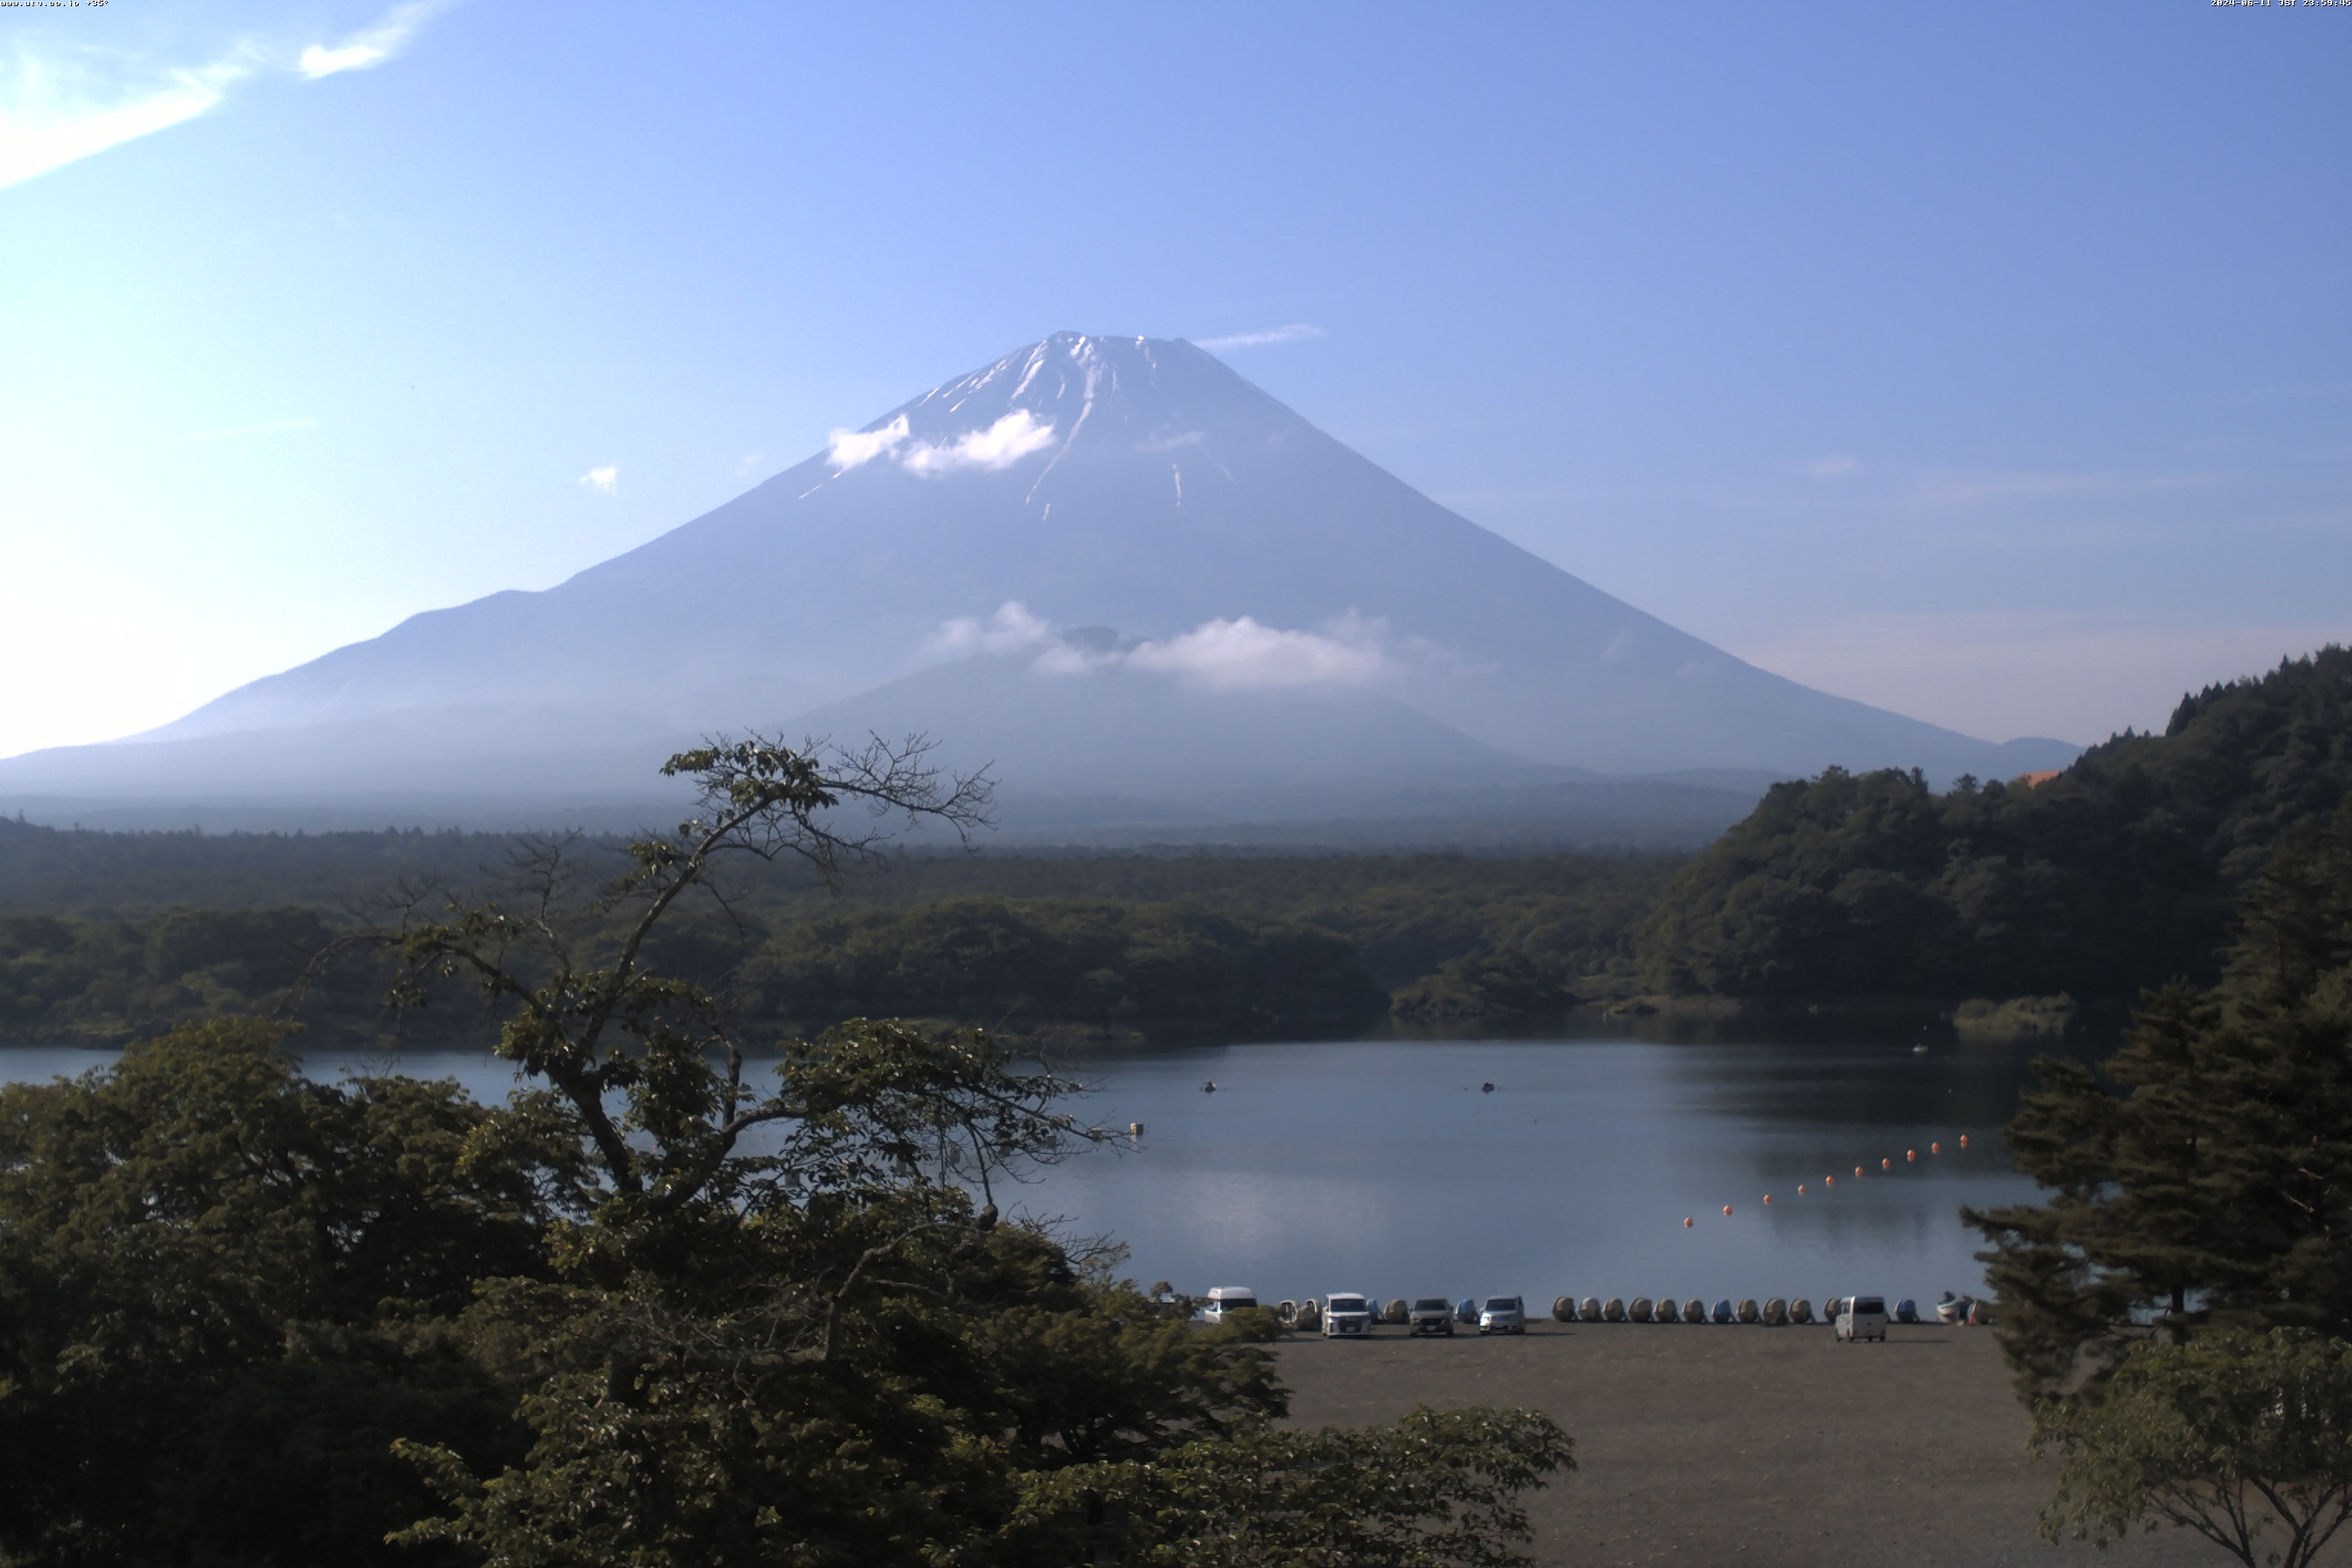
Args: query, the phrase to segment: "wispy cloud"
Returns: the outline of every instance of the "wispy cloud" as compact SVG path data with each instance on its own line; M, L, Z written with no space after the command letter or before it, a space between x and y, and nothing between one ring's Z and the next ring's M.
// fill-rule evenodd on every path
M1167 641L1142 643L1125 656L1134 668L1177 675L1214 689L1265 689L1363 684L1381 673L1386 663L1371 622L1333 627L1339 635L1271 627L1246 616L1214 619Z
M931 651L1010 653L1040 647L1056 637L1053 624L1034 615L1019 602L1007 601L984 621L976 617L959 617L943 623L929 645Z
M766 462L765 455L761 453L751 453L745 456L737 465L736 475L739 479L749 477Z
M0 187L18 184L109 149L205 115L224 102L236 85L257 75L287 73L311 79L380 65L400 55L424 24L456 0L410 0L389 10L374 25L332 44L247 36L222 45L195 65L168 64L123 49L88 46L67 51L36 49L22 43L0 62Z
M609 464L594 468L579 477L577 483L608 498L617 494L617 466Z
M935 653L1036 654L1033 668L1045 674L1073 675L1117 666L1171 677L1213 689L1267 689L1361 685L1381 675L1391 665L1386 623L1349 614L1315 631L1269 626L1248 616L1213 619L1175 637L1108 647L1065 639L1056 626L1017 602L1007 602L985 620L966 616L944 623L928 646Z
M1324 328L1307 323L1293 323L1270 329L1235 333L1194 341L1197 347L1213 352L1279 345L1328 336Z
M315 43L302 49L297 68L307 79L315 79L350 70L372 68L398 56L424 23L446 7L453 0L411 0L390 10L378 22L331 47Z
M839 429L829 432L826 458L835 468L836 477L880 457L892 456L908 472L930 478L968 469L1001 470L1051 444L1056 427L1050 422L1040 422L1029 409L1016 409L988 425L940 442L914 440L907 416L900 414L880 428L859 432Z
M970 431L946 443L913 445L900 460L908 471L929 477L962 469L998 470L1049 445L1055 430L1051 422L1039 422L1025 407L1002 416L985 428Z
M229 427L202 433L194 438L200 440L225 440L281 434L309 429L315 426L317 420L308 416L248 426Z
M230 87L252 72L258 62L242 46L203 66L151 69L94 54L72 58L40 57L20 48L10 60L0 61L0 186L11 185L137 138L198 117L220 104Z
M1859 458L1849 453L1832 453L1815 458L1806 466L1806 471L1813 477L1825 479L1843 477L1857 472L1862 467Z
M829 433L827 457L837 471L845 472L891 450L909 437L909 427L908 418L902 413L878 430L862 432L836 429Z

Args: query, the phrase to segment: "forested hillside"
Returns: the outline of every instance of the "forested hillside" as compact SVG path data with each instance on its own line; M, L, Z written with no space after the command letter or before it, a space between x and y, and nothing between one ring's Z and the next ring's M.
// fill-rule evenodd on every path
M663 965L729 994L748 1016L782 1035L859 1015L962 1019L1022 1032L1062 1026L1165 1037L1220 1032L1270 1037L1361 1030L1403 992L1408 1016L1507 1016L1561 1011L1631 965L1633 930L1678 862L1665 858L1253 857L910 857L829 892L813 879L775 873L746 879L730 914L706 909L668 924L657 939ZM272 1012L289 1005L308 957L351 926L364 900L404 882L492 883L517 841L487 836L347 834L297 837L63 833L0 823L0 888L28 902L10 854L52 892L51 912L0 915L0 1038L110 1041L160 1031L185 1019ZM296 1013L317 1035L341 1039L381 1030L381 966L358 956L311 980ZM425 1037L461 1037L481 1026L479 1015L445 1002L400 1026ZM153 908L154 896L201 897L213 868L221 903L280 898L263 908ZM616 873L623 862L616 846L585 842L577 852ZM1465 987L1463 976L1518 975L1517 986Z
M1754 815L1687 865L1661 898L1639 936L1639 975L1652 990L1792 1001L1875 996L2129 995L2177 974L2210 984L2230 931L2231 904L2289 826L2326 816L2352 789L2352 652L2334 647L2255 679L2215 686L2184 699L2162 735L2120 734L2039 785L1968 781L1935 795L1916 773L1832 772L1772 789Z

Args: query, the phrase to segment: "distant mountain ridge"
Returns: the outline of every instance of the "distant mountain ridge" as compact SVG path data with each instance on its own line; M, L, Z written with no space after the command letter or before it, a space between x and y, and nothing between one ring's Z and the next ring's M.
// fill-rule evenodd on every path
M385 634L241 688L145 736L0 761L0 798L263 805L498 797L520 808L657 798L651 770L668 749L709 730L930 731L952 764L994 761L1013 798L1118 797L1148 818L1173 805L1239 820L1338 816L1406 782L1471 798L1537 781L1706 770L1791 776L1834 763L1999 776L2065 763L2077 748L2044 740L1994 745L1805 688L1753 668L1612 597L1418 494L1186 342L1058 334L921 395L721 507L541 594L509 592L414 616Z

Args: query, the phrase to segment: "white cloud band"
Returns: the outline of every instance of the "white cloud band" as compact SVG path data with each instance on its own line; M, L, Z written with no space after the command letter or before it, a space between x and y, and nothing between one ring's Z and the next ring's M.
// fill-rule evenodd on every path
M1017 409L1001 417L984 429L968 432L948 443L913 445L900 461L908 471L922 475L939 475L963 469L999 470L1050 444L1055 428L1050 422L1039 423L1028 409Z
M914 441L907 416L901 413L879 429L862 432L834 430L828 437L827 458L840 474L880 457L893 454L907 471L929 478L963 470L992 471L1004 468L1051 444L1055 427L1049 422L1039 422L1028 409L1016 409L983 428L971 430L945 442Z
M1364 685L1389 668L1385 623L1350 615L1327 624L1321 632L1271 627L1248 616L1213 619L1171 638L1140 641L1120 648L1089 648L1064 639L1054 626L1017 602L1007 602L986 620L964 616L943 624L929 644L930 651L954 653L1035 654L1035 670L1064 676L1112 666L1170 676L1214 690L1285 689Z

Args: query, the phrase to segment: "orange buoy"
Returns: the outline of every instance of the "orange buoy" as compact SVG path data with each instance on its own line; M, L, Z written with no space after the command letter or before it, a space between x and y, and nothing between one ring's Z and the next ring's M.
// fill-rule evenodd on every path
M1824 1178L1824 1185L1833 1186L1835 1179L1833 1175L1829 1175Z
M1969 1140L1968 1135L1962 1134L1958 1139L1958 1146L1965 1150L1969 1145Z
M1883 1171L1891 1171L1891 1158L1883 1158L1881 1163Z
M1693 1218L1689 1216L1685 1216L1682 1222L1684 1228L1692 1228L1695 1223Z
M1857 1177L1863 1176L1864 1173L1864 1167L1858 1165L1853 1169L1853 1174Z
M1721 1213L1727 1217L1733 1215L1733 1206L1729 1205L1725 1205Z
M1931 1154L1940 1154L1940 1142L1931 1142L1930 1149Z
M1800 1184L1797 1189L1800 1195L1805 1195L1807 1189L1803 1184Z
M1906 1155L1906 1163L1916 1163L1916 1150L1907 1150Z

